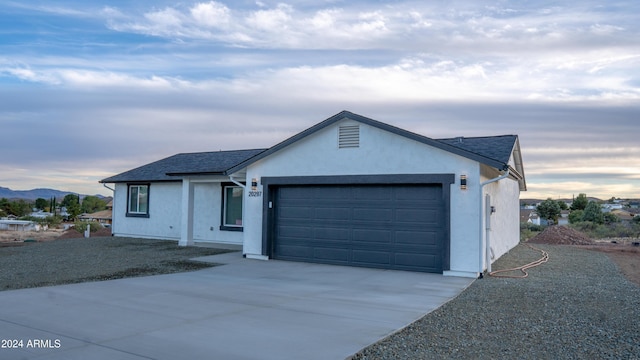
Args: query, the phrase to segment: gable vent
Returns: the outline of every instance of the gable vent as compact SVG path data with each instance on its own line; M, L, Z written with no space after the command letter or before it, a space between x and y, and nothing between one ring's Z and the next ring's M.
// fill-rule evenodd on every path
M360 134L359 129L359 125L344 125L339 127L339 137L338 142L339 148L358 148L359 146Z

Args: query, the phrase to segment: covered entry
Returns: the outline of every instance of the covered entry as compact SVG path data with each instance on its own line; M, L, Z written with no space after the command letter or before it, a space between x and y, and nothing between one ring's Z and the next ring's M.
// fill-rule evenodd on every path
M275 259L343 265L440 273L448 268L448 223L448 187L440 183L376 183L373 176L370 183L330 184L288 184L272 185L269 189L270 223L269 256Z

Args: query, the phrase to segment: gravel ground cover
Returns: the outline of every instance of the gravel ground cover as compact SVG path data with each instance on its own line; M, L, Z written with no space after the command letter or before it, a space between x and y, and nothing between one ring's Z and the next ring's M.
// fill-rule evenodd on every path
M94 237L86 239L60 239L53 241L25 244L18 246L0 247L0 291L34 287L104 280L197 270L214 265L190 260L191 258L228 252L227 250L199 247L179 247L176 241L169 241L114 237Z
M581 249L571 246L535 244L535 246L548 252L550 258L547 263L528 270L529 277L522 279L486 277L476 281L455 299L403 329L354 355L353 359L620 359L640 359L640 287L628 281L619 271L615 264L603 253ZM494 263L492 270L505 269L523 265L540 258L541 254L522 244Z

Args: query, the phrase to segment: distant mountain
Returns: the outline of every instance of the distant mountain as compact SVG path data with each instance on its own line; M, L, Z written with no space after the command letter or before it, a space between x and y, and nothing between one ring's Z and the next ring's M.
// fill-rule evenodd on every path
M54 197L57 199L61 199L65 196L69 194L77 195L77 193L57 190L53 189L41 188L29 190L13 190L4 187L0 187L0 198L15 199L36 200L37 198L50 199ZM93 195L100 198L104 198L104 196L100 195ZM88 195L80 194L80 197L84 197Z

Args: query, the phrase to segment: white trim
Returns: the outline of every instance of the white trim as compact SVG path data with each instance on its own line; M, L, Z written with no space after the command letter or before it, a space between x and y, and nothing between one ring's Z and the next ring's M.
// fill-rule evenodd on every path
M193 233L194 219L194 183L188 178L184 178L182 184L182 205L181 234L179 242L179 246L190 246L194 245Z
M455 271L444 271L442 276L466 277L464 278L478 278L478 276L479 276L477 272L473 272Z

